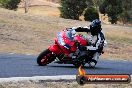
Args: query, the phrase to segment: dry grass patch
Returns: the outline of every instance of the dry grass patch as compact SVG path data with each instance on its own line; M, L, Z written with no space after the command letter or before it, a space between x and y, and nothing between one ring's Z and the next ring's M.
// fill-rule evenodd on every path
M124 59L131 60L132 54L131 55L132 49L132 35L131 37L132 33L132 27L118 26L103 25L106 37L106 38L108 41L108 48L106 49L106 53L102 56L105 58L111 58Z
M131 30L126 30L122 28L118 29L113 29L107 30L106 34L106 38L110 40L111 41L112 41L116 43L116 42L120 43L127 44L131 45L132 43L132 35L131 37L132 33L132 30L130 29Z
M29 14L38 15L45 16L58 17L59 17L60 13L59 9L56 8L58 7L44 6L31 6L33 7L29 7L28 15ZM18 12L23 13L24 13L24 8L20 8L19 7Z

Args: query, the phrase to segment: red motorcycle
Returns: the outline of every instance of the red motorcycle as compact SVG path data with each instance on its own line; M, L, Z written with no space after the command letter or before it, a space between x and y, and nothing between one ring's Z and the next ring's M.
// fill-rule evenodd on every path
M73 36L72 35L70 31L65 30L60 32L59 32L54 40L55 40L55 43L41 53L40 54L37 58L37 62L39 66L44 66L54 61L56 62L54 63L63 64L72 64L76 67L79 67L80 65L84 66L87 62L89 64L90 62L94 62L96 66L97 61L93 59L92 60L93 54L93 52L86 51L80 50L80 47L88 45L87 44L88 40L82 35L81 34Z

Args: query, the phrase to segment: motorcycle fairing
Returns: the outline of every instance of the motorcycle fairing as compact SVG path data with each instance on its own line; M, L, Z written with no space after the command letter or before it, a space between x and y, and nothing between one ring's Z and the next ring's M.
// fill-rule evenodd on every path
M58 46L59 45L55 44L49 47L49 49L50 51L58 55L62 53L62 52Z
M77 35L73 38L81 44L79 45L86 46L87 46L88 39L87 41L83 36L84 35L79 34L81 35Z

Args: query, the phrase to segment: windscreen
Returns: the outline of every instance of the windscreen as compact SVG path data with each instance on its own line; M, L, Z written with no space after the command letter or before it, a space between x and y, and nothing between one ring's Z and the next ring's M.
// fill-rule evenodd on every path
M57 34L57 39L59 44L63 46L65 45L65 43L62 37L60 32L58 33Z
M74 35L70 32L72 31L68 31L66 32L66 36L69 40L73 41L74 39Z

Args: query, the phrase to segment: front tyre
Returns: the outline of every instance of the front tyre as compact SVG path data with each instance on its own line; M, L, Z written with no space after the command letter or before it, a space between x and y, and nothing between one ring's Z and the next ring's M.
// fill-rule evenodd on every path
M50 63L54 60L54 56L50 50L48 49L44 50L46 51L41 52L37 58L37 64L40 66L45 66Z

